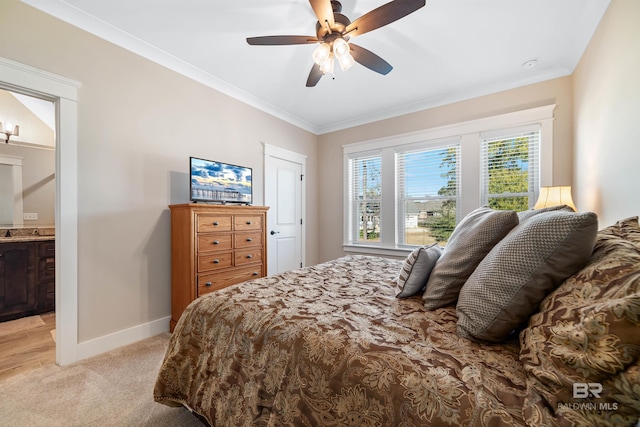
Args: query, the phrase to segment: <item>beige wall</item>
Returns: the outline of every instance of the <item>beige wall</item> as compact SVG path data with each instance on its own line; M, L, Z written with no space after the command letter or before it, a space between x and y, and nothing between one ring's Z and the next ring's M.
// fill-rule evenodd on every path
M572 133L572 89L570 76L430 109L398 117L323 135L319 139L319 163L322 167L320 174L319 204L323 211L319 218L319 228L324 231L320 234L319 249L319 257L321 261L335 258L344 254L341 247L343 239L342 229L343 217L343 169L342 145L362 141L428 129L455 123L552 104L557 104L554 113L554 150L553 183L542 183L546 185L571 185L572 173L573 138Z
M170 220L167 204L188 202L188 157L193 155L252 167L254 172L254 196L256 205L263 203L263 142L307 155L307 263L317 262L317 140L316 136L202 85L31 8L15 0L3 0L0 5L3 24L0 28L0 56L81 82L79 93L78 166L79 342L83 342L170 315Z
M575 165L574 194L578 209L595 211L599 217L600 226L607 226L620 219L640 214L640 128L638 124L640 116L640 26L638 22L640 15L640 2L636 0L612 0L610 5L574 74L575 112Z

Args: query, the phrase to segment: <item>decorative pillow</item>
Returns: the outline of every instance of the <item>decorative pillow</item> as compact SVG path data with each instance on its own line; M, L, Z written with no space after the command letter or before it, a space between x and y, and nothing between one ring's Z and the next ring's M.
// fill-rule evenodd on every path
M567 205L556 205L558 206L553 206L537 209L531 209L523 211L517 213L520 223L521 223L538 214L546 212L554 211L558 211L575 212L572 208Z
M490 250L512 229L518 224L518 218L516 212L495 210L484 206L468 214L455 228L440 258L430 275L426 289L423 295L424 305L428 310L432 310L454 304L458 297L459 292L467 279Z
M530 395L524 411L525 416L539 425L634 425L640 413L640 271L640 229L637 216L620 221L599 232L590 262L586 267L565 282L542 302L539 313L532 316L527 327L520 335L520 360L526 372ZM586 395L583 385L575 398L574 386L577 382L587 384ZM601 387L599 400L589 393L590 387L597 391Z
M513 229L484 259L462 287L456 309L458 316L457 330L459 335L474 340L496 342L504 340L534 312L546 295L587 263L593 250L597 232L597 216L593 213L572 213L560 211L553 211L538 214Z
M399 291L397 298L406 298L417 294L424 290L427 281L431 272L442 252L441 247L436 243L429 246L416 248L406 259L399 276L397 283Z

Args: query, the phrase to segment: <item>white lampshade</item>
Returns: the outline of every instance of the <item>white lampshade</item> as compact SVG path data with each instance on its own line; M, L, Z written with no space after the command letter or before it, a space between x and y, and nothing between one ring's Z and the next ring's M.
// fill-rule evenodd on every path
M570 207L575 211L577 211L576 207L572 199L571 190L571 186L550 186L546 187L541 187L538 199L533 209L537 209L554 206L565 205Z
M324 65L329 58L331 52L331 48L329 44L325 43L321 43L313 52L312 57L315 63L319 65Z
M337 57L338 61L342 71L346 71L352 67L355 63L355 60L351 54L348 54L343 56Z
M345 56L350 55L350 48L348 44L344 39L340 38L337 38L333 43L333 51L335 55L338 59L342 57L347 57Z
M330 54L324 63L324 64L321 65L320 69L323 73L328 74L333 74L334 72L334 57L333 53L330 53Z
M0 122L0 133L5 133L5 134L18 136L19 134L19 126L9 122L4 123Z

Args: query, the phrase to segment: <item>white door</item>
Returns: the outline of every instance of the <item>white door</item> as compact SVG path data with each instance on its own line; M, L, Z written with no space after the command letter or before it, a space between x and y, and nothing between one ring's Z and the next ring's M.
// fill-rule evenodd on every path
M270 207L267 213L267 273L271 275L298 268L303 267L303 185L303 165L295 161L286 160L276 156L265 155L265 205Z

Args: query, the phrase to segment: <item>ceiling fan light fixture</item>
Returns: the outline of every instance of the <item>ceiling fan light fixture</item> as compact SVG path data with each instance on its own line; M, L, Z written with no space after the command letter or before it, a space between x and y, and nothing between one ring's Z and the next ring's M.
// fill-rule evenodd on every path
M322 67L326 63L329 58L331 54L331 48L329 44L325 43L322 43L317 46L312 55L314 62Z
M342 71L346 71L352 67L355 63L355 59L353 57L350 53L347 53L347 55L339 56L336 55Z
M334 57L333 53L330 53L329 56L323 64L321 64L320 70L325 74L334 74Z
M333 43L333 51L336 57L338 58L345 57L350 54L350 48L347 42L342 38L337 38Z

